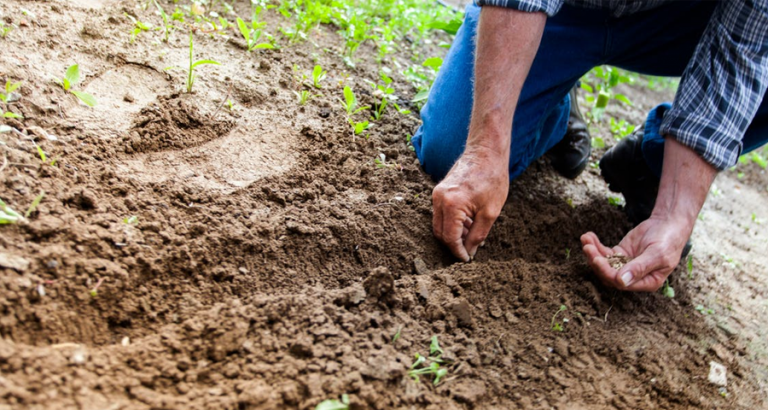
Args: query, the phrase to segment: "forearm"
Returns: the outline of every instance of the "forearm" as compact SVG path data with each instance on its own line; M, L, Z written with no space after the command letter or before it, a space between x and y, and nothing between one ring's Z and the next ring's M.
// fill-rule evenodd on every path
M699 156L696 152L668 136L665 141L664 156L662 174L656 202L653 212L653 217L668 219L684 223L691 229L705 201L711 185L717 173L716 169Z
M505 158L509 156L512 122L519 95L539 46L546 20L545 13L531 13L496 7L483 7L478 30L475 69L474 101L467 145L468 150L480 148L489 149L500 154Z

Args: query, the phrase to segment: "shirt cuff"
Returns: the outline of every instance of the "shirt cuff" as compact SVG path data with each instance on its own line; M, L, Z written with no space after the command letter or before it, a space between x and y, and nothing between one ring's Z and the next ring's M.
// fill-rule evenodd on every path
M697 153L707 162L720 171L726 170L736 164L742 150L742 140L730 136L732 132L721 130L711 118L705 118L689 113L681 112L673 108L665 114L660 129L661 135L669 135L682 144L692 149Z
M563 0L474 0L478 6L492 6L508 8L526 12L544 12L550 17L554 16L559 11L563 4Z

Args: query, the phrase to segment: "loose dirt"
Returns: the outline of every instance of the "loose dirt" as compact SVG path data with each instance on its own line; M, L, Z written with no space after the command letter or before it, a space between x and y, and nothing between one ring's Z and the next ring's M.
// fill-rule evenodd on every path
M127 42L132 26L125 11L147 20L158 18L132 1L33 2L8 0L0 10L5 23L24 24L1 40L0 80L22 81L21 99L8 107L26 118L4 121L28 135L0 134L8 164L0 172L0 198L21 211L43 190L47 195L27 223L0 227L0 408L163 409L311 409L322 400L350 394L351 408L505 409L512 408L765 408L766 388L765 332L757 320L764 315L766 285L765 233L748 219L766 199L765 176L751 168L748 182L726 172L716 181L722 195L710 199L694 235L694 270L690 275L682 265L670 279L678 296L622 293L599 285L580 252L579 235L592 229L607 243L617 243L629 227L621 210L609 204L604 186L593 169L575 182L559 179L544 160L512 184L507 205L477 258L470 264L457 263L431 236L431 193L434 183L422 172L405 139L418 126L418 119L388 110L365 137L354 138L337 101L343 81L354 86L362 105L376 103L363 80L379 78L371 44L362 45L356 69L346 67L338 55L340 38L332 28L320 27L309 42L247 54L233 41L196 34L195 56L222 61L222 67L201 66L194 94L182 93L185 73L162 68L186 64L187 36L175 33L169 45L157 42L155 33L142 33L134 45ZM427 356L432 335L438 336L450 372L436 388L426 377L418 384L406 375L416 352ZM316 61L329 71L328 88L302 108L292 92L292 66L310 69ZM79 86L100 100L97 108L87 109L49 80L77 61L86 80ZM728 386L725 392L707 381L710 360L727 365ZM394 66L396 95L408 101L415 92ZM30 138L43 148L57 166L42 165ZM550 320L562 304L563 332L552 331ZM638 122L647 106L641 99L626 118ZM266 14L270 33L285 22L276 13ZM708 316L693 307L701 304L717 313ZM236 4L239 14L247 14L248 4ZM236 110L220 107L229 97ZM670 94L642 95L654 101ZM373 162L384 153L384 168Z
M608 263L611 267L615 269L619 269L621 268L629 262L629 260L625 255L619 254L614 254L616 255L612 255L607 258Z

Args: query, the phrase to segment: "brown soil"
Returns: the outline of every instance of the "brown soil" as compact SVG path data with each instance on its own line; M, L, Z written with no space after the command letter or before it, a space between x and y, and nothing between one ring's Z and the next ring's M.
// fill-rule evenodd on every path
M195 94L181 93L185 74L161 69L185 64L186 38L177 32L169 45L156 43L154 33L142 33L134 45L127 44L131 26L123 11L157 19L131 1L28 2L4 1L3 17L7 23L26 23L1 40L0 80L22 81L21 99L8 107L26 118L4 122L29 135L0 134L9 165L0 172L0 198L21 211L43 190L47 196L26 223L0 227L0 408L165 409L223 409L312 408L322 400L349 393L353 408L505 409L510 408L764 408L765 362L758 344L713 324L693 309L704 282L686 281L683 267L672 279L679 297L622 293L602 287L595 279L580 251L579 235L592 229L608 243L616 243L629 227L622 213L606 201L604 189L583 190L600 182L591 171L575 183L559 180L544 161L536 164L512 186L509 202L474 262L458 264L430 234L432 182L420 169L404 138L418 126L418 119L389 110L365 138L354 139L335 98L345 71L364 105L375 102L363 80L379 77L370 44L363 45L357 69L346 68L334 51L340 41L333 29L319 28L312 41L276 50L246 54L235 42L197 35L196 56L226 62L222 67L201 66ZM299 108L291 91L293 64L311 68L315 58L331 72L322 96ZM446 379L436 388L425 377L417 384L406 374L416 352L427 355L431 336L437 335L449 364ZM83 106L49 80L77 61L86 80L79 86L101 102L94 110ZM754 282L752 299L731 315L740 323L751 323L765 294L765 282ZM712 359L728 366L727 398L706 379ZM408 101L415 91L397 74L395 94ZM720 266L705 260L714 252L696 254L704 277ZM55 166L41 164L31 138L57 161ZM552 331L550 321L562 304L563 332ZM760 340L763 331L745 324L749 335ZM388 167L375 167L374 158L384 153ZM735 301L739 284L721 294ZM229 95L237 109L219 108ZM271 13L270 31L281 21ZM23 17L23 7L36 17ZM135 225L123 220L136 215Z

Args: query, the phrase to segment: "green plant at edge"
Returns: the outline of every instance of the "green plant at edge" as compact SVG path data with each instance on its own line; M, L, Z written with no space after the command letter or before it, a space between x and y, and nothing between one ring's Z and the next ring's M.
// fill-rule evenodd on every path
M556 321L557 316L562 312L563 312L568 309L565 305L561 305L560 307L553 316L551 322L551 330L553 331L557 331L562 332L563 328L561 323Z
M134 24L134 28L130 31L129 43L134 43L139 34L143 31L151 31L152 27L147 24L140 21L129 14L125 13L125 16L129 18L132 22Z
M201 65L207 64L214 65L220 65L220 63L216 61L210 60L202 60L194 61L193 46L193 35L190 31L189 52L189 64L187 84L187 93L191 93L195 78L194 71L195 68Z
M5 92L0 92L0 101L7 105L11 98L11 94L21 85L21 82L12 83L10 80L7 80L5 86ZM12 112L8 111L1 110L3 118L23 118L23 116Z
M320 84L323 79L325 79L326 75L327 75L327 71L324 71L320 65L315 65L312 73L313 83L314 87L319 89L322 88L321 84Z
M154 3L160 14L163 21L164 38L163 41L167 43L169 40L170 34L170 30L176 27L171 23L171 19L157 1L158 0L153 0Z
M66 91L68 91L77 97L81 101L89 107L93 107L97 105L95 97L88 93L81 91L72 90L71 88L80 82L80 73L78 64L75 64L67 68L63 79L55 78L54 80Z
M341 400L331 399L320 402L315 408L315 410L349 410L349 397L346 393L341 396Z

